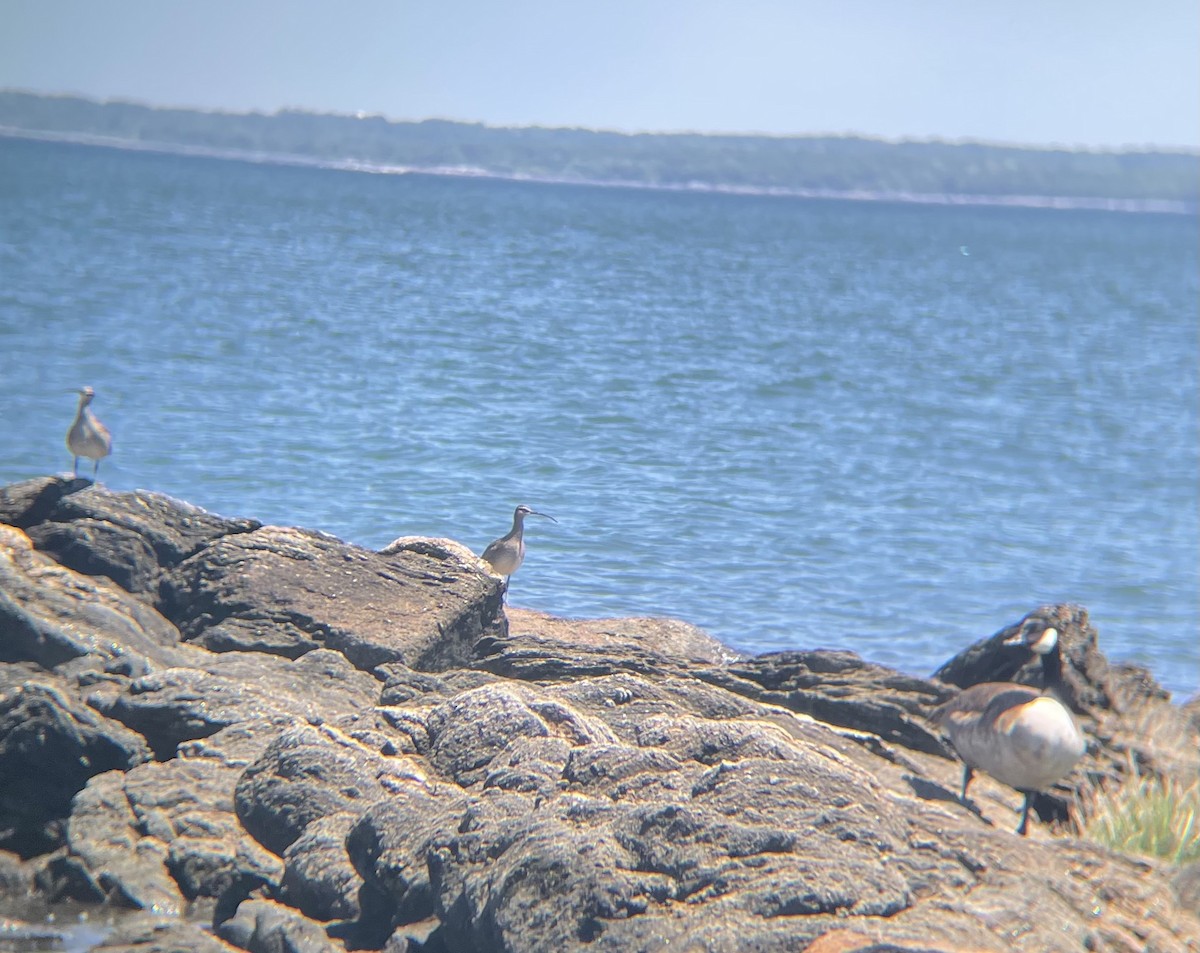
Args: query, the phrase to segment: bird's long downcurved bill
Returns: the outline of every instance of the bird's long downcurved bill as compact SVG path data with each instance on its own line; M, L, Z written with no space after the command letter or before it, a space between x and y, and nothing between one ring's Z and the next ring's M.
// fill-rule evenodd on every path
M534 515L543 517L548 519L556 523L558 522L556 518L553 517L548 514L530 510L527 515Z

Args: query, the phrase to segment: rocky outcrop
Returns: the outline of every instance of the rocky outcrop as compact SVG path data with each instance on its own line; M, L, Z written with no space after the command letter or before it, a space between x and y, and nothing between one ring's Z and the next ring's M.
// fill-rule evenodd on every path
M1106 663L1084 609L1047 606L1062 634L1069 686L1094 749L1073 775L1035 804L1040 820L1029 839L1013 834L1021 796L980 776L968 805L956 799L960 767L926 715L961 685L1004 677L1036 683L1038 672L998 647L1008 628L966 649L929 680L899 673L845 652L786 652L743 658L687 624L661 619L573 621L502 607L502 581L454 541L402 538L377 554L315 532L223 519L153 493L112 494L85 481L45 479L0 489L0 890L10 897L33 886L46 900L80 899L138 911L103 940L106 950L520 951L609 950L813 951L1200 950L1192 876L1157 863L1117 855L1072 836L1067 814L1078 790L1130 768L1187 776L1197 772L1197 724L1142 671Z

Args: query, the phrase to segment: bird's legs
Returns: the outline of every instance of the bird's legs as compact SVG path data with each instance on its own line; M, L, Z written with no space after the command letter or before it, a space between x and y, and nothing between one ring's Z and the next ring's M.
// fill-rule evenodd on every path
M1033 792L1024 792L1024 802L1020 824L1015 832L1022 836L1027 836L1028 817L1033 799Z

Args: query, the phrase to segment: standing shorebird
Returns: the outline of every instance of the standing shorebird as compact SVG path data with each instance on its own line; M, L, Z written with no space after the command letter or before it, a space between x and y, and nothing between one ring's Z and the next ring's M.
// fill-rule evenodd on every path
M1017 633L1003 644L1023 648L1041 657L1044 691L1012 682L981 683L967 688L933 712L932 720L945 729L964 764L961 799L965 802L967 790L975 770L980 770L1024 795L1024 805L1017 833L1025 836L1032 799L1040 791L1066 776L1086 751L1086 741L1063 699L1062 664L1058 633L1046 620L1026 617Z
M88 386L76 392L80 395L77 413L66 437L66 445L74 457L74 477L78 479L78 460L81 456L92 460L94 465L93 480L98 473L99 460L111 453L112 443L110 431L94 416L88 405L94 400L95 393L92 387Z
M489 544L482 554L482 559L488 563L497 574L504 576L506 589L510 577L522 564L525 552L523 537L523 525L525 517L531 515L540 516L558 522L554 517L535 511L523 503L515 508L512 528L509 533Z

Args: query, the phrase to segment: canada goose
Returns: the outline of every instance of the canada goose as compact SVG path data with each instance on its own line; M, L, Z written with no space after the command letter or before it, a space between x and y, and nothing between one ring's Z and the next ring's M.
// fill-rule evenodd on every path
M112 443L110 432L94 415L88 406L94 398L96 392L88 385L77 392L80 396L77 412L66 438L67 447L74 457L74 477L78 478L78 460L81 456L92 460L94 465L93 480L98 473L99 460L111 453Z
M1028 816L1034 795L1067 775L1086 750L1086 742L1071 713L1062 700L1062 662L1057 630L1042 618L1025 618L1017 634L1003 643L1009 646L1023 647L1041 657L1045 692L1013 682L988 682L969 687L931 713L932 721L945 729L964 766L961 800L966 801L968 785L977 769L1024 794L1024 804L1018 834L1027 835Z
M490 543L483 552L482 559L488 563L497 574L505 577L507 586L508 579L523 563L525 549L523 538L523 523L526 516L531 515L540 516L558 522L553 517L533 510L529 506L522 504L515 509L512 528L506 535Z

